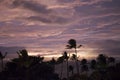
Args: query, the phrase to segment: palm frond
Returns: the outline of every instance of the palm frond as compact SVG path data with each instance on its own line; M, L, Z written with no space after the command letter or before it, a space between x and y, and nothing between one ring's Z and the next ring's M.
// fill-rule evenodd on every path
M82 45L79 45L78 48L82 47Z

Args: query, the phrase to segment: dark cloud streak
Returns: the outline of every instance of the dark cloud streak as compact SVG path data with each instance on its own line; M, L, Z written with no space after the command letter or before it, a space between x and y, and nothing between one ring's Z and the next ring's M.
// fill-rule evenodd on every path
M51 12L51 10L47 9L48 8L44 5L35 3L31 1L32 2L28 1L20 0L16 0L13 2L13 6L16 7L22 6L24 8L38 13L47 14Z

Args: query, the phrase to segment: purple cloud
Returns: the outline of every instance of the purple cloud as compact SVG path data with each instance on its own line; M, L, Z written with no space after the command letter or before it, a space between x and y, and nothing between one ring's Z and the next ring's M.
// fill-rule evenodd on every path
M95 52L95 54L100 53L104 53L111 54L120 55L119 52L120 30L119 25L120 27L120 21L119 0L112 0L114 1L108 0L50 0L39 0L41 1L35 0L10 0L12 1L6 0L0 0L0 30L0 46L22 46L28 49L29 51L34 52L50 54L54 54L58 53L59 54L64 50L68 40L72 38L76 39L79 43L85 45L86 50L91 47Z

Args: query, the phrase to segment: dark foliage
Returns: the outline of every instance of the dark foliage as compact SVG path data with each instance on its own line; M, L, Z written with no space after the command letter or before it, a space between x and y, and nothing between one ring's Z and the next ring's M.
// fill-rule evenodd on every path
M18 56L18 58L15 58L8 62L6 64L4 68L0 73L0 80L120 80L120 62L118 63L115 62L115 58L113 57L108 57L105 55L101 54L95 59L97 60L91 60L90 65L87 60L88 59L83 59L80 61L79 61L77 56L77 52L76 48L82 47L81 46L83 45L80 45L77 47L76 40L72 39L70 39L67 46L69 49L74 48L75 52L76 53L71 56L68 56L68 53L65 51L61 57L59 57L56 61L53 57L50 61L43 61L44 59L44 57L38 56L29 56L27 50L21 50L17 52ZM57 64L61 64L61 69L60 78L59 75L55 73L55 65ZM76 64L76 70L77 73L74 72L74 67L72 65L68 64L69 59L75 60ZM63 66L63 62L67 62L66 63L67 68L66 66L67 71L66 74L67 74L66 78L63 78L62 75L63 71L65 67ZM4 56L0 51L0 59L2 63L2 66L1 66L3 69L3 60L6 56L7 54L6 52ZM88 75L88 73L87 73L90 68L92 72ZM79 67L81 67L81 73L79 73ZM81 63L80 64L80 65L77 64ZM89 64L90 66L90 67L88 66ZM68 74L71 73L71 75Z
M51 63L45 62L43 62L43 59L45 58L38 56L30 56L28 55L27 50L22 50L18 52L19 57L14 59L13 58L11 62L7 62L5 67L4 71L0 72L0 80L59 80L58 74L54 73L54 69L52 65L51 66L52 61Z

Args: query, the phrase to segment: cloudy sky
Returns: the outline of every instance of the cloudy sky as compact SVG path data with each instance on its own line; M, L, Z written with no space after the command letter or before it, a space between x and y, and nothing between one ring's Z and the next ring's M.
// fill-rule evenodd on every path
M85 57L90 56L96 55L101 53L109 55L120 56L120 4L119 6L120 0L0 0L0 50L4 52L5 51L6 51L10 54L7 56L11 57L15 55L14 54L17 50L26 48L30 52L28 53L34 55L38 54L48 56L52 56L52 57L58 54L58 55L65 51L65 45L67 45L67 41L70 39L75 39L77 42L77 44L81 44L84 46L77 50L78 51L80 55Z

